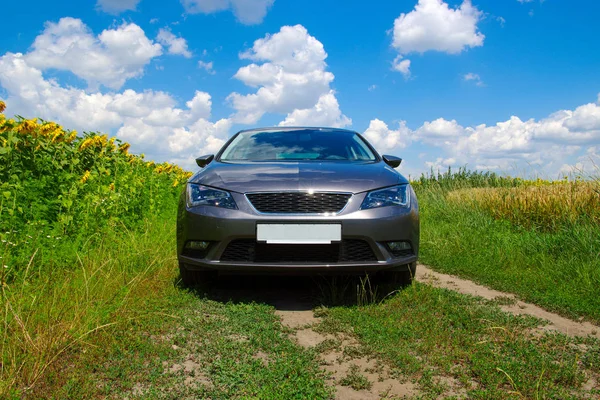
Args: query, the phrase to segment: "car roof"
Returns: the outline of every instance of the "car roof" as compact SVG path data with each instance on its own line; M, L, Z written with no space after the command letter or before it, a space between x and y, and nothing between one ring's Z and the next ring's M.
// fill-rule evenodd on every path
M349 129L326 127L321 127L299 126L289 126L283 127L273 126L271 127L267 127L247 129L239 131L239 133L246 132L263 132L268 131L287 132L291 132L301 130L309 130L327 132L341 132L358 133Z

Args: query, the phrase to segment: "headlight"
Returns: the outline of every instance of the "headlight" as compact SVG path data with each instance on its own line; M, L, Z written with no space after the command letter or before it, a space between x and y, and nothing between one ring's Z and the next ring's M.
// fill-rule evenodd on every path
M361 210L383 207L390 206L400 206L406 208L410 207L410 196L409 185L406 184L373 191L369 192L365 198L361 206Z
M187 203L188 207L205 205L206 206L212 206L231 209L237 209L236 203L230 193L226 191L200 185L196 184L188 183L187 188Z

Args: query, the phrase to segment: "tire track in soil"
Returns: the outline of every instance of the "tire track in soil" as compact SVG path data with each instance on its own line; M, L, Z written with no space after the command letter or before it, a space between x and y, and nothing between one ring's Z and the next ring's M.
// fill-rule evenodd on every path
M419 396L420 392L415 384L408 381L404 382L390 377L390 368L375 358L361 357L350 357L344 352L345 348L358 345L357 340L344 333L339 333L335 335L316 332L312 328L319 324L322 319L315 317L312 309L314 304L284 296L273 303L276 309L275 314L279 316L283 325L293 330L293 339L303 348L314 348L328 339L341 341L341 345L333 349L324 351L318 355L323 369L331 373L330 384L336 388L336 399L365 399L398 398ZM540 326L536 329L541 333L554 331L571 336L600 338L600 327L590 323L571 320L532 304L521 301L513 294L488 288L472 281L434 271L426 266L419 263L415 279L420 282L440 288L444 288L468 295L478 296L488 300L501 299L509 299L511 304L501 304L500 308L504 311L516 315L529 315L547 321L547 325ZM373 384L370 390L355 390L350 387L341 385L341 381L353 367L356 366L361 374ZM446 382L451 390L444 395L465 396L464 389L454 382Z
M436 287L449 289L460 293L482 297L488 300L501 299L509 299L511 304L499 306L504 311L516 315L527 315L548 321L547 325L538 327L539 332L554 331L559 332L571 336L585 337L589 336L600 340L600 327L585 321L575 321L546 310L538 306L518 300L514 294L491 289L471 281L454 276L434 271L426 266L419 264L416 273L416 280Z
M292 338L301 346L308 349L314 348L328 339L338 341L342 344L332 349L323 351L318 355L322 368L330 374L330 383L336 390L335 399L346 400L395 399L416 396L419 392L414 384L408 381L402 382L392 377L389 368L375 358L363 357L349 357L343 350L349 347L360 345L355 339L343 333L331 334L322 334L311 329L320 323L321 319L314 316L311 304L275 304L276 309L275 314L279 316L283 325L294 331ZM368 389L357 390L341 384L342 379L346 377L354 367L359 373L368 379L372 386Z

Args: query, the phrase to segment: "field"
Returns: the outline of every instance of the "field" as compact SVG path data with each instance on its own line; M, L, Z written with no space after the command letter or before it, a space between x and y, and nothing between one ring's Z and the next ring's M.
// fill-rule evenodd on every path
M421 201L422 231L422 245L421 261L441 271L470 278L494 288L518 294L522 298L573 318L584 318L600 323L600 185L594 180L581 180L550 182L538 180L529 181L461 171L422 179L414 183Z
M99 133L76 134L51 122L35 120L8 120L0 113L0 282L2 295L0 398L298 398L330 399L348 390L365 398L417 397L526 398L593 398L600 395L600 344L596 339L573 337L544 330L544 321L506 313L499 308L511 299L482 300L418 282L391 294L376 291L367 280L289 280L273 278L232 279L192 290L180 286L174 249L175 216L178 197L189 174L175 165L151 163L129 153L129 146ZM412 183L419 196L422 226L422 261L435 269L472 279L573 318L600 322L600 187L593 179L574 179L557 182L531 181L463 170L419 179ZM309 315L293 324L286 319Z

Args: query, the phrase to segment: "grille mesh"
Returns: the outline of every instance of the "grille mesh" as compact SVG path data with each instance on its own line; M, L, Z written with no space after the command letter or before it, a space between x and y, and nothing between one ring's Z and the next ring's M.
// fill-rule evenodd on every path
M337 213L341 211L347 203L352 194L338 193L315 193L311 194L304 192L278 192L276 193L257 193L247 194L248 199L252 204L255 209L262 213L277 213L284 214L288 213L303 214Z
M359 262L378 261L370 246L366 241L353 239L348 239L344 240L340 243L335 243L327 245L299 244L271 244L259 243L252 239L241 239L230 242L221 257L221 261L242 262L284 263L291 262L308 263L312 262L317 263Z

